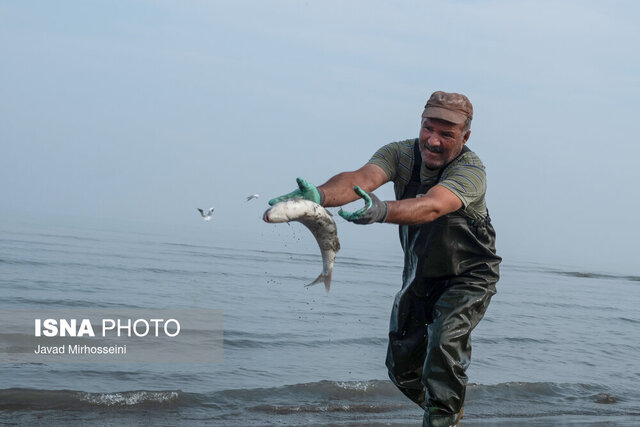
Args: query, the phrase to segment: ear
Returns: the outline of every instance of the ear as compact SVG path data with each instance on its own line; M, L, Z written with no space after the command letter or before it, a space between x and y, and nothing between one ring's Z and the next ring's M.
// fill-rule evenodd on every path
M466 143L470 136L471 132L472 131L468 130L463 137L463 145L466 144Z

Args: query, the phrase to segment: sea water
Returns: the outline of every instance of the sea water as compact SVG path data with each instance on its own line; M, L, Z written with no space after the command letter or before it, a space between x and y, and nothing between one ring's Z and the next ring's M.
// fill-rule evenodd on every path
M382 249L344 247L337 255L331 291L327 294L322 286L303 287L321 272L321 258L310 233L298 224L272 226L267 234L243 239L162 230L140 231L117 224L37 223L9 219L0 226L0 310L59 310L72 316L77 309L108 309L221 310L223 314L223 359L209 363L159 363L152 357L145 363L59 363L47 358L27 363L8 358L8 349L23 337L0 330L0 423L24 425L125 425L148 424L177 425L420 425L422 410L407 399L389 381L384 363L390 307L400 284L402 260L398 241L386 242ZM484 318L472 335L473 351L463 425L640 425L640 276L510 261L507 256L502 265L498 289Z

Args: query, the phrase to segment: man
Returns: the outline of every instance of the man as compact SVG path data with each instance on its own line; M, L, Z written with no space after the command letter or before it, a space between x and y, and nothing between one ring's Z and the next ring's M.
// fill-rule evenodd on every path
M377 151L368 163L356 171L339 173L318 188L298 177L298 189L286 195L270 200L271 205L284 200L301 197L328 207L347 204L362 197L366 206L354 212L338 211L342 217L357 224L369 224L379 222L398 224L404 256L403 285L395 299L390 320L389 343L386 362L391 379L404 394L425 409L423 426L455 426L461 419L467 380L465 372L469 365L471 352L470 333L484 315L498 281L500 257L495 252L495 234L485 205L486 177L482 161L465 145L469 138L473 109L471 103L465 95L438 91L432 94L423 111L419 138L387 144ZM371 192L389 181L393 181L397 201L381 201Z

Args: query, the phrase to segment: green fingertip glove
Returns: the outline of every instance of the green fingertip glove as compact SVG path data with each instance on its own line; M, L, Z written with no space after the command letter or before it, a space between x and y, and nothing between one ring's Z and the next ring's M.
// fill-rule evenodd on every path
M354 212L347 212L341 209L339 210L338 214L346 220L358 224L371 224L377 222L384 222L388 213L388 203L380 200L375 194L367 192L356 185L353 190L366 202L364 207Z
M269 200L268 204L271 205L281 202L300 198L314 202L323 206L325 199L324 194L322 190L311 184L302 178L298 177L296 180L299 188L291 192L276 198Z

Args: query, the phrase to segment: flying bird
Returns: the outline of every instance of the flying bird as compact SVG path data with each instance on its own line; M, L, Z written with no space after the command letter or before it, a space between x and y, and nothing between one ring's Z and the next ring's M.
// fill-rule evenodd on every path
M247 197L246 200L246 201L250 201L250 200L259 198L259 194L254 194L252 195Z
M197 210L198 210L205 221L210 221L214 211L214 209L212 206L206 213L203 209L197 208Z

